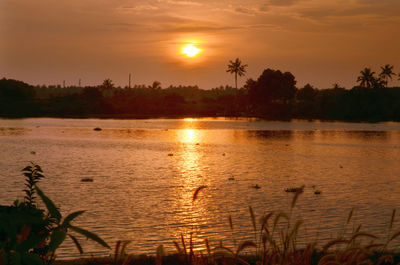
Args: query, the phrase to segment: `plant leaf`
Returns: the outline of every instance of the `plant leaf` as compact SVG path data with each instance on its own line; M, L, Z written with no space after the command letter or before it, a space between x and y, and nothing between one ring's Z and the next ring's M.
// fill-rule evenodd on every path
M77 238L70 234L67 235L73 240L73 241L75 245L80 253L81 254L83 254L83 249L77 239Z
M50 214L50 216L56 218L58 222L59 223L62 217L61 214L55 205L41 190L38 186L35 186L37 193L40 197L46 206Z
M37 265L45 265L45 263L38 255L31 253L25 253L21 255L22 264Z
M77 217L85 212L86 211L78 211L74 212L68 215L64 220L62 224L63 227L67 227L69 226L71 221Z
M50 242L49 245L49 249L51 252L55 252L55 251L61 244L65 239L67 234L65 230L59 227L52 231Z
M70 225L69 228L70 228L76 232L81 234L92 240L109 249L110 249L110 246L103 240L97 235L91 232L81 228L74 226Z
M32 166L28 166L23 169L21 170L24 171L30 171L28 172L32 171Z

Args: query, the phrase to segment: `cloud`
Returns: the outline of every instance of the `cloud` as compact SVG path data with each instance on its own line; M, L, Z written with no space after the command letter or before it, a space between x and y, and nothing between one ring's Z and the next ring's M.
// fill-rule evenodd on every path
M256 9L244 7L237 7L236 9L235 7L235 12L248 15L256 15L258 12L258 10Z
M152 11L159 10L159 7L155 5L145 4L141 4L143 5L129 6L123 6L116 8L119 11L123 13L141 12L144 11Z
M386 1L373 1L367 0L352 2L340 0L333 2L326 2L323 4L316 2L311 2L302 6L297 9L301 16L313 19L334 18L340 18L359 17L363 16L365 19L372 18L378 18L399 17L400 5L400 1L394 1L390 0Z
M198 2L189 1L185 1L169 0L158 0L159 3L164 3L172 5L190 6L202 6L202 4Z
M295 4L296 3L300 1L298 0L269 0L269 5L278 6L290 6Z
M211 21L202 20L198 19L194 19L179 17L172 15L160 15L158 16L153 16L151 21L146 22L146 26L152 30L159 32L185 33L194 32L214 32L228 30L237 29L237 27L229 25L229 26Z

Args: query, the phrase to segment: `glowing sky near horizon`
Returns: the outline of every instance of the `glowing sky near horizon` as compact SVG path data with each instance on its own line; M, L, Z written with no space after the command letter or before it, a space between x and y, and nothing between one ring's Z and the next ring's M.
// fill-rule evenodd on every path
M337 83L350 88L356 84L356 79L363 67L371 67L376 73L384 64L392 64L396 73L400 73L400 33L400 0L251 0L247 1L173 0L62 0L58 1L46 0L0 0L0 77L13 78L33 84L62 84L63 79L69 85L77 84L80 78L83 85L98 85L106 78L111 78L116 85L126 86L131 72L133 84L150 84L157 79L164 88L170 85L199 85L203 90L227 84L234 86L234 77L225 71L229 61L238 57L248 66L246 76L238 79L238 86L243 85L247 78L257 79L264 69L269 68L292 72L301 88L307 82L319 88L327 88ZM190 40L199 40L202 52L191 60L182 58L181 47ZM394 81L388 85L400 85L400 81Z

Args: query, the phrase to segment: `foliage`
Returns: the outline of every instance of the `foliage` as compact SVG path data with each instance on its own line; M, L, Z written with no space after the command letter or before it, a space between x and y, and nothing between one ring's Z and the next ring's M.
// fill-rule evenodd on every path
M235 61L230 60L228 66L228 70L227 68L226 72L233 73L235 74L235 87L237 90L237 76L243 76L246 72L246 70L247 64L242 64L241 60L238 58L236 58Z
M308 84L301 88L297 89L295 77L289 72L282 72L278 70L266 69L256 80L248 79L242 88L227 86L221 86L208 90L201 89L196 86L171 86L162 88L160 82L155 81L150 85L135 85L131 87L116 87L110 79L105 79L101 85L82 87L72 86L63 88L59 86L38 86L34 87L22 82L4 78L0 80L0 117L21 117L44 116L90 118L145 118L168 117L213 117L217 116L236 117L258 117L264 119L284 120L295 119L314 119L376 122L381 121L400 121L400 87L389 87L388 83L394 76L392 65L382 66L378 76L371 68L362 69L358 78L359 85L349 89L345 89L336 84L329 88L320 89ZM240 76L245 74L246 67L238 58L228 66L228 71Z
M289 212L267 212L258 217L251 207L249 207L249 223L251 230L247 234L254 235L253 239L239 239L235 237L234 228L234 223L231 216L229 216L229 226L232 233L232 244L228 245L221 241L213 247L206 237L203 245L194 243L195 232L190 232L186 235L181 234L179 240L173 242L176 249L176 254L167 254L162 244L157 249L155 257L139 256L130 255L125 252L126 247L131 241L118 241L115 248L114 265L153 264L158 265L165 264L210 265L220 264L229 265L248 265L252 264L261 265L322 265L345 264L349 265L364 264L400 264L400 253L387 251L389 244L400 237L400 231L393 231L396 210L393 210L387 230L387 237L382 239L363 230L361 226L351 222L355 212L352 208L349 213L342 229L335 238L323 243L318 241L304 242L300 247L297 240L303 231L303 220L295 218L296 205L304 190L305 186L295 188L288 188L287 192L293 195L289 210ZM193 193L192 204L196 202L201 193L207 186L199 186ZM352 231L347 231L349 226L352 226ZM301 216L301 213L296 215Z
M383 79L383 82L387 88L388 83L388 79L392 80L392 76L396 75L395 74L393 71L394 66L392 65L386 64L385 66L381 67L381 74L380 72L379 77Z
M361 225L353 227L351 232L346 231L353 217L353 209L351 210L343 227L343 231L338 236L318 247L318 241L310 242L302 246L298 246L298 238L303 226L303 220L293 218L296 204L304 190L304 186L294 189L289 212L272 212L264 214L258 218L251 207L249 207L249 216L252 229L248 234L254 233L254 240L243 240L236 244L237 240L234 236L234 226L231 216L229 216L229 226L232 231L233 247L229 247L221 242L216 246L212 247L206 238L203 247L195 246L193 242L193 233L188 234L188 242L182 234L180 240L174 243L177 253L177 258L180 264L196 265L221 264L238 264L247 265L251 264L268 265L303 265L316 264L320 265L335 264L393 264L399 261L399 255L394 253L390 254L387 250L389 244L400 237L400 231L392 231L396 212L394 209L388 227L387 238L381 239L374 235L363 230ZM138 264L131 256L124 260L123 264ZM200 186L193 193L193 203L204 186ZM157 257L155 264L161 265L162 259L157 263ZM195 249L203 249L203 251L195 251Z
M290 119L291 115L291 105L296 93L296 88L295 86L296 82L294 76L289 72L282 72L278 70L266 69L255 83L250 83L249 92L249 100L253 111L255 115L272 119Z
M107 248L110 248L100 237L93 233L79 227L72 225L72 221L85 212L83 211L77 211L70 214L64 218L52 200L46 196L43 192L37 185L40 179L44 178L42 170L39 165L31 164L23 169L23 173L26 178L26 182L25 197L23 202L15 201L12 206L0 206L0 263L6 265L37 265L49 264L53 262L55 258L55 253L58 248L63 242L67 236L73 240L80 253L83 253L83 249L75 236L69 232L72 230L98 243ZM46 208L47 212L36 205L35 196L36 193L43 202Z

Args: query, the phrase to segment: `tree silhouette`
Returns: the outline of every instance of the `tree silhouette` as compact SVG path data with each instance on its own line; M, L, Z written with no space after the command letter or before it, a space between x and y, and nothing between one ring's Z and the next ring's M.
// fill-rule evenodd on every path
M102 84L101 87L104 89L111 89L115 86L114 85L111 79L107 78L109 79L105 79Z
M158 90L161 89L161 83L158 81L154 81L151 86L148 87L152 89L154 90Z
M374 76L375 72L371 71L371 69L369 68L364 68L364 70L360 71L360 75L361 74L357 79L357 82L360 82L360 85L361 87L370 88L375 84L376 84L376 79Z
M386 64L384 67L381 67L381 73L379 74L380 78L382 78L385 85L387 88L388 80L388 79L392 80L392 75L396 75L395 74L393 71L393 65Z
M246 72L247 63L243 65L240 59L238 58L237 57L235 61L230 60L228 66L228 70L227 68L226 72L233 73L235 74L235 87L237 90L237 75L242 76L244 76Z

